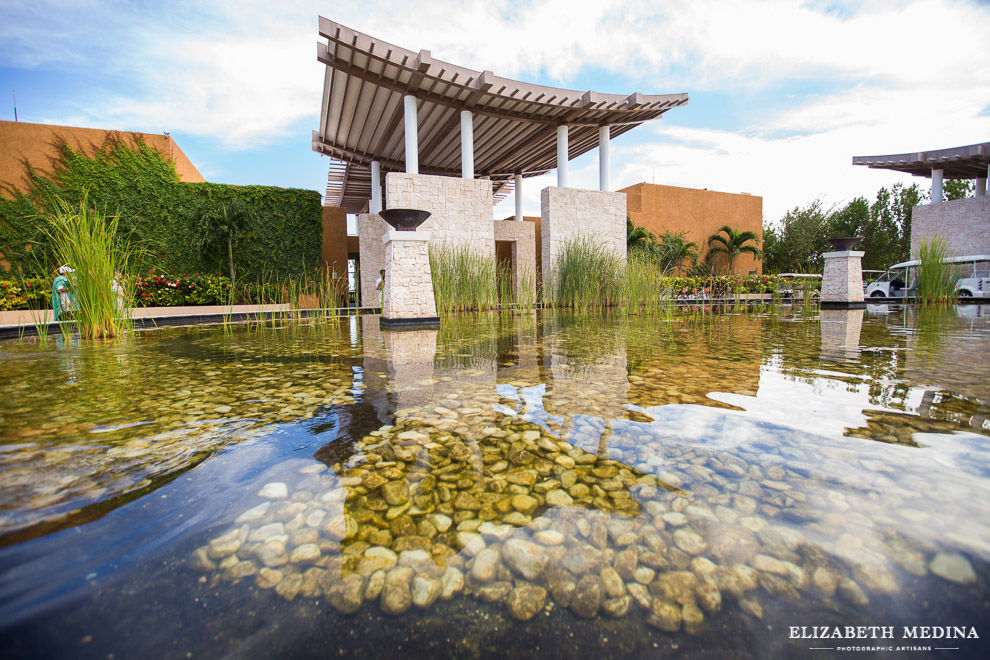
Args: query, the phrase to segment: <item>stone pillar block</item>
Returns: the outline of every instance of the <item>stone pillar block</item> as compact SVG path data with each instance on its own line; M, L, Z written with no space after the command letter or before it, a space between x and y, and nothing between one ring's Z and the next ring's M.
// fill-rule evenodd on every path
M836 307L840 308L861 307L865 306L864 297L861 262L864 252L858 251L838 251L823 254L825 261L822 288L822 296L821 301L822 307Z
M541 245L543 277L545 284L554 270L557 257L568 242L587 236L625 259L626 255L626 197L624 193L553 187L541 190Z
M439 325L433 290L428 249L430 232L421 231L409 232L390 229L382 239L385 245L385 272L384 297L381 324L386 327L395 326Z
M380 295L375 286L381 269L385 269L385 249L382 238L386 233L388 226L378 214L357 214L359 241L359 287L362 307L380 307Z
M393 172L386 175L386 196L387 208L407 208L428 211L431 215L418 229L431 233L434 242L467 247L476 254L491 258L495 255L492 211L493 205L492 186L490 181L481 179L467 179L439 176Z

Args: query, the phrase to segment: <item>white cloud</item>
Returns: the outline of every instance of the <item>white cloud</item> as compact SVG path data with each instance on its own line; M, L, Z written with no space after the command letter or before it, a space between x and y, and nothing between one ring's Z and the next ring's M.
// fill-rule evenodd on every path
M49 118L54 122L180 132L213 137L229 150L292 136L293 148L305 151L319 110L323 76L315 57L318 14L404 47L431 50L434 57L507 76L576 88L601 87L600 91L657 93L714 91L731 100L745 124L728 127L719 111L701 128L691 117L693 105L670 114L670 121L637 129L613 148L613 184L618 187L649 179L655 169L657 182L763 195L768 219L820 195L836 203L906 177L852 167L851 156L953 146L989 139L990 9L981 3L944 0L872 0L841 2L774 0L659 2L652 0L534 0L528 4L496 0L414 3L405 0L320 2L305 0L276 7L266 0L249 0L136 5L118 0L41 0L25 6L0 0L0 52L6 67L98 70L106 88ZM595 153L571 163L571 185L597 186ZM525 210L531 214L539 209L539 189L554 182L553 176L526 181ZM496 215L512 214L512 197L496 210ZM623 89L607 87L612 74ZM787 110L779 104L788 95L793 97Z

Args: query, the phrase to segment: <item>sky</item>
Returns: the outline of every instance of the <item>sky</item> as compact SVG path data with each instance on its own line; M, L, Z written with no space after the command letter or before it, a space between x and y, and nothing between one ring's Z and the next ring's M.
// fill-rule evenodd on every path
M900 182L930 187L927 179L851 166L852 157L929 150L990 141L990 1L986 0L594 0L328 1L196 0L0 0L0 119L14 120L14 89L19 121L169 134L209 181L325 190L329 159L311 152L311 130L317 130L325 67L316 60L319 15L410 50L427 49L438 59L517 80L601 93L690 94L689 104L614 139L610 148L613 189L646 182L762 196L765 221L776 222L788 210L820 198L827 208ZM570 186L597 189L598 154L596 149L569 163ZM554 174L525 181L522 204L527 215L539 215L539 190L557 181ZM512 195L493 209L497 219L514 214Z

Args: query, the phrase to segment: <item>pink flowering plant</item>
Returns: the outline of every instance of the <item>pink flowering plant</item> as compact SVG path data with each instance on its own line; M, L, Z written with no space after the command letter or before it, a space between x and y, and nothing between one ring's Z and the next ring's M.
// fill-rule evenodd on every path
M134 279L135 306L142 307L192 306L201 305L224 305L229 298L230 282L229 278L213 274L171 275L152 272Z

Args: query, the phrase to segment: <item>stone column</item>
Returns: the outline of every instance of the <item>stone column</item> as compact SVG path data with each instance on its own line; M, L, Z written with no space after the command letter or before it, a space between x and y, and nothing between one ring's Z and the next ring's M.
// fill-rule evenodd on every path
M462 178L467 179L474 179L474 171L473 114L470 110L462 110L460 114L461 126L461 160Z
M406 172L410 174L419 174L418 161L418 133L417 100L415 96L407 94L404 98L404 127Z
M370 214L379 214L382 210L382 192L381 171L380 162L373 160L371 164L371 193Z
M975 197L981 197L986 196L987 192L987 177L976 178L975 193ZM990 166L987 168L990 169Z
M382 238L385 248L385 277L383 307L381 321L383 327L399 327L439 325L432 285L428 248L430 231L397 231L390 228Z
M558 187L563 188L567 188L568 170L569 146L568 137L568 125L562 125L557 127L557 163Z
M934 168L932 169L932 175L931 204L938 204L942 202L943 194L943 170Z
M609 153L610 127L606 125L599 128L599 143L600 191L609 191L610 187L610 170Z
M843 308L865 307L861 263L864 251L846 251L828 252L823 255L825 260L821 303L822 307Z
M514 190L515 212L515 219L518 223L524 221L522 206L522 182L523 178L521 173L515 173Z

